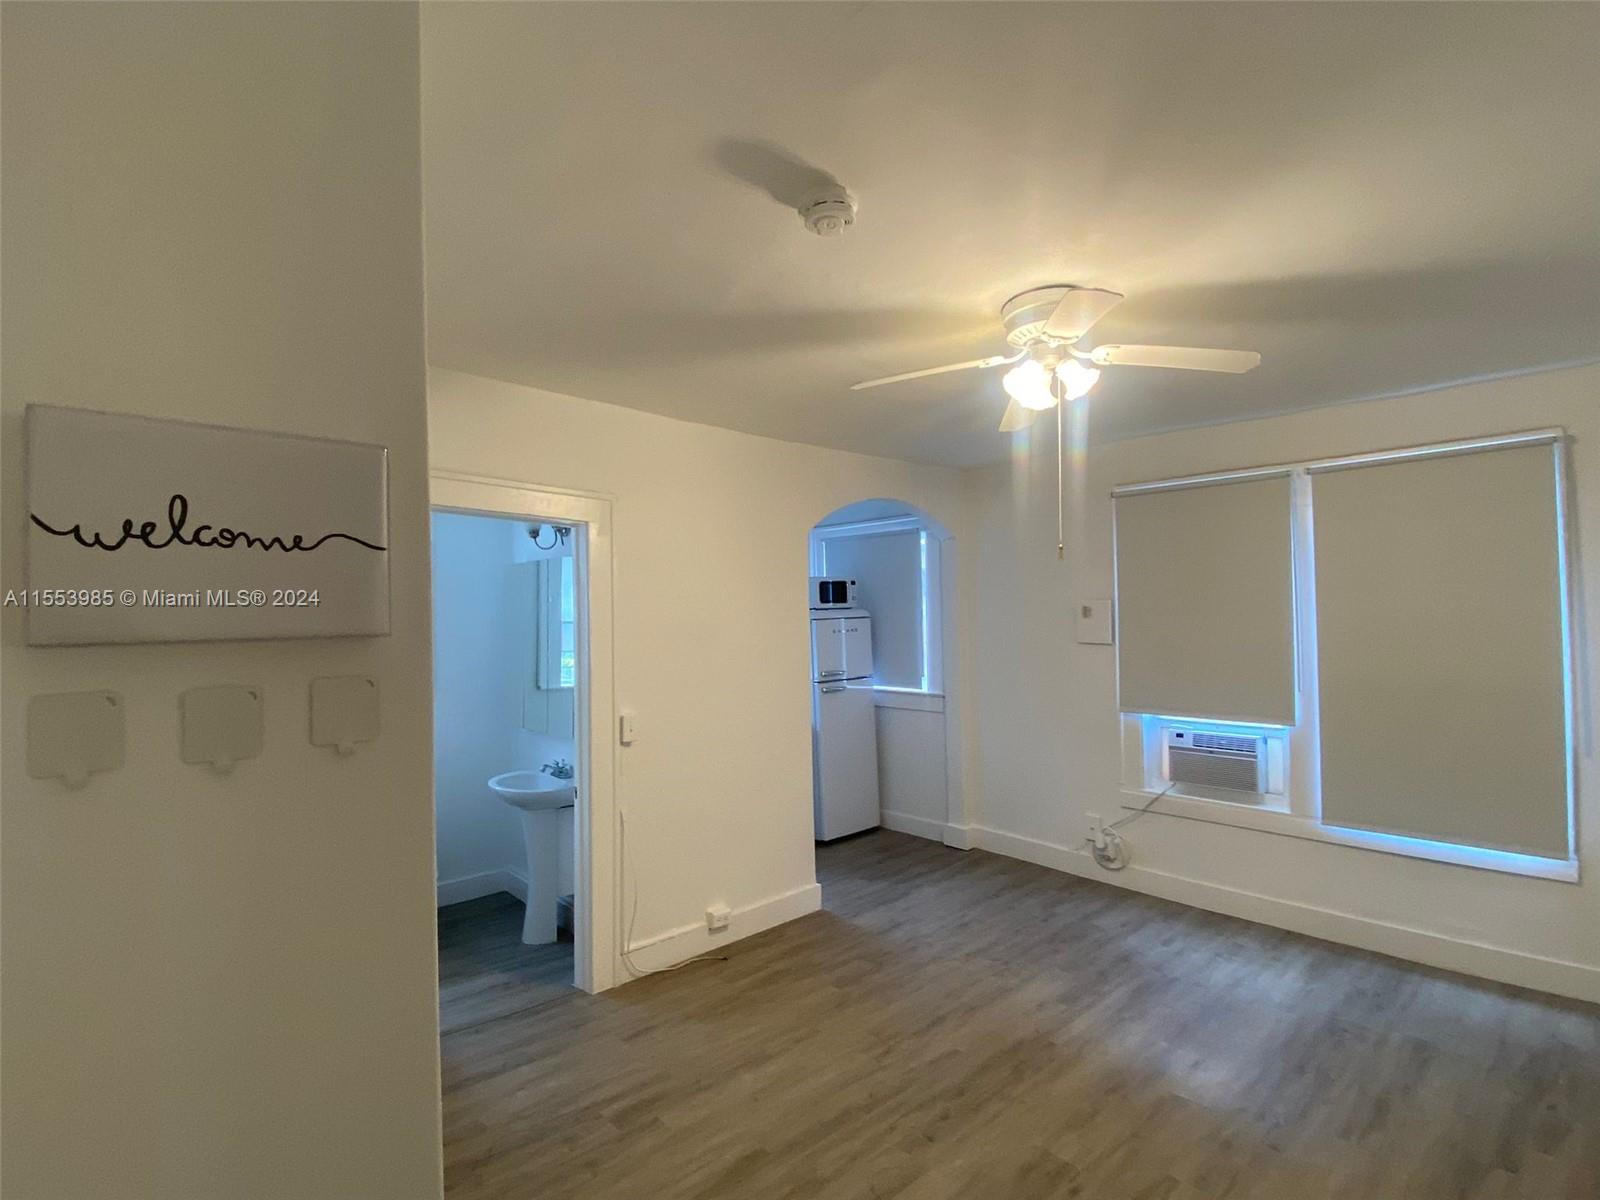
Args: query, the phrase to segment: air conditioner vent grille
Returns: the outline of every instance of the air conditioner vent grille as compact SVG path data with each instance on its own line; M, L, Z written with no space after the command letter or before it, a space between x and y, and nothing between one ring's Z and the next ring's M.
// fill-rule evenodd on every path
M1257 752L1258 739L1254 737L1201 732L1197 731L1190 735L1191 745L1196 749L1226 751L1236 753L1253 755Z
M1258 791L1257 759L1253 756L1227 756L1175 749L1169 752L1169 771L1171 780L1175 783L1252 792Z
M1166 778L1181 789L1187 786L1200 788L1203 795L1206 789L1221 789L1249 793L1265 793L1267 786L1267 756L1265 738L1259 735L1222 733L1170 726L1165 732Z

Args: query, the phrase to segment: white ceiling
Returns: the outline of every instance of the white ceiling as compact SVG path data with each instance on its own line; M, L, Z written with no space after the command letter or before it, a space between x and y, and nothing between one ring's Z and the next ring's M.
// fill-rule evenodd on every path
M820 4L425 4L423 23L424 164L430 358L434 364L754 433L924 461L971 464L1005 456L999 371L966 373L854 393L853 380L1001 352L998 306L1019 289L1060 282L1111 288L1129 296L1087 339L1259 349L1264 365L1244 377L1132 368L1109 371L1094 395L1094 439L1227 420L1600 357L1600 5ZM813 180L831 174L860 197L859 225L838 240L809 235L790 205Z

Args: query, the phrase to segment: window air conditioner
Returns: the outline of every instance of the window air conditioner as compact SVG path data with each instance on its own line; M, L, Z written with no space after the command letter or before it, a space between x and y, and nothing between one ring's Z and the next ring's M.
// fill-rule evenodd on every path
M1185 785L1225 789L1258 794L1268 791L1266 738L1260 735L1217 733L1192 729L1168 727L1164 732L1165 772L1167 780L1181 789Z

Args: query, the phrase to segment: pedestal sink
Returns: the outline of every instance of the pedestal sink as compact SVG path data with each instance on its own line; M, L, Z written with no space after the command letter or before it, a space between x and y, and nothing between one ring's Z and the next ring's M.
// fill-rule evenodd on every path
M527 892L522 940L526 944L546 944L557 939L558 882L561 847L559 810L575 805L576 790L573 779L559 779L536 771L518 770L495 776L488 781L489 788L505 802L520 811L523 827L527 866Z

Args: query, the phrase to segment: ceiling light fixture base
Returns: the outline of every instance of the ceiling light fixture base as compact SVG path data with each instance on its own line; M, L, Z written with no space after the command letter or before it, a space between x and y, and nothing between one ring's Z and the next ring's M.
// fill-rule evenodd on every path
M1007 300L1000 311L1008 343L1015 347L1023 348L1038 340L1043 334L1044 326L1064 297L1076 289L1069 285L1054 285L1024 291Z

